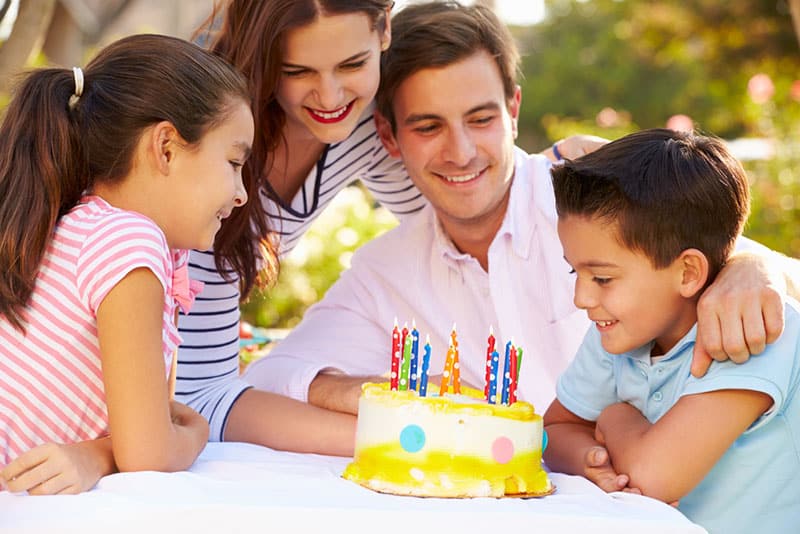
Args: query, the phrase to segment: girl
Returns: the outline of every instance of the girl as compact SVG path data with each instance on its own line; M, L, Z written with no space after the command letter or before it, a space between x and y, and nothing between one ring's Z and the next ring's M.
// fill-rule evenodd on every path
M174 471L190 467L208 439L208 423L192 409L171 401L168 382L173 354L180 341L174 320L178 306L187 312L197 288L187 279L186 248L209 248L223 220L248 200L240 172L252 148L253 122L245 80L224 61L185 41L165 36L136 35L107 46L83 71L52 68L35 71L19 87L0 128L0 327L0 482L11 490L35 493L73 493L91 488L99 477L116 467L121 471L153 470Z
M390 0L234 0L227 2L221 27L211 44L212 50L236 66L248 79L253 101L256 133L252 155L243 172L246 183L255 191L251 203L225 222L212 251L191 251L190 273L207 284L191 313L178 318L183 341L179 353L176 397L199 410L211 423L210 439L253 442L277 448L346 455L352 454L355 418L336 414L341 424L332 425L336 432L316 444L309 441L308 427L298 423L277 430L277 422L264 414L266 405L285 400L253 388L238 376L239 300L255 285L259 269L266 265L268 276L277 262L277 256L289 252L317 216L341 189L359 179L375 198L399 217L418 211L425 202L408 177L400 161L389 156L379 141L372 118L373 100L379 84L381 52L390 46ZM559 144L560 152L570 158L597 146L596 139L575 137ZM277 242L265 239L271 227L279 234ZM245 274L239 280L226 264ZM212 13L207 26L217 17ZM262 263L261 250L267 251Z

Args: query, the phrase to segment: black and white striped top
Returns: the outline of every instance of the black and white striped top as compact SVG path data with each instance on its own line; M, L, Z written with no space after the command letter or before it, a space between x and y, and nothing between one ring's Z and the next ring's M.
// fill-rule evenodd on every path
M210 441L222 441L226 417L233 403L248 385L238 377L239 325L239 285L226 283L215 268L212 252L192 251L190 258L190 277L205 282L205 289L197 298L189 316L179 316L179 331L184 340L179 350L176 395L176 399L196 409L209 420L211 427ZM350 136L339 144L329 145L290 205L283 208L276 205L263 190L259 199L280 238L279 253L284 255L291 251L315 219L340 190L360 179L376 200L399 217L418 211L426 202L408 177L400 160L391 157L384 149L377 134L370 109Z

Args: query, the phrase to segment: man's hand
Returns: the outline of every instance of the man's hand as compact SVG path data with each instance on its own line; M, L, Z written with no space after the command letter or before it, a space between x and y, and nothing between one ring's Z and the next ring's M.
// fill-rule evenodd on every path
M357 415L358 411L358 404L363 384L369 382L380 383L388 380L378 376L353 376L335 373L327 373L323 371L318 374L310 384L307 399L309 404L330 410Z
M67 444L48 443L27 451L8 464L0 473L0 486L12 492L27 492L31 495L76 494L93 488L101 477L114 471L113 454L111 450L110 438L101 438L97 440Z
M713 284L706 289L698 303L697 340L694 349L691 371L694 376L701 377L707 372L712 360L723 361L729 358L736 363L744 363L752 355L761 353L767 344L776 340L784 329L784 299L786 292L785 277L769 265L769 260L759 255L750 253L739 253L732 257L717 277Z

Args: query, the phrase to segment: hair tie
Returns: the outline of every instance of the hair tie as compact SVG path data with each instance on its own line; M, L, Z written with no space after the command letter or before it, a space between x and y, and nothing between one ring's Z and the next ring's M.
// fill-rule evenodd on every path
M75 87L73 95L70 96L69 101L69 107L70 109L74 108L83 92L84 86L84 77L82 69L79 67L72 67Z

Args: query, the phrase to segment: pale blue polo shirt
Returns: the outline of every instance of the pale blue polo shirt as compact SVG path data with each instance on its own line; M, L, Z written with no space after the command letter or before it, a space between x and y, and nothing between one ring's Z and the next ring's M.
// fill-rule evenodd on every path
M631 403L653 424L683 395L726 389L746 389L764 392L772 397L774 405L740 436L696 488L680 501L679 509L692 520L714 533L800 533L800 391L800 304L790 300L785 309L786 323L783 335L760 355L752 357L747 364L739 365L729 362L714 362L705 377L697 379L690 375L692 352L696 336L696 325L663 357L651 365L650 352L652 344L621 355L610 354L603 350L597 328L590 329L570 366L557 382L557 398L568 410L587 420L596 420L605 407L620 401Z

